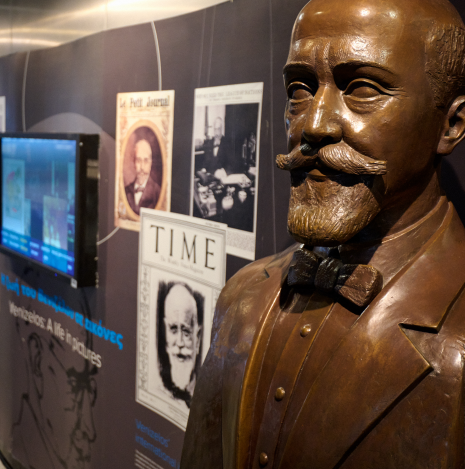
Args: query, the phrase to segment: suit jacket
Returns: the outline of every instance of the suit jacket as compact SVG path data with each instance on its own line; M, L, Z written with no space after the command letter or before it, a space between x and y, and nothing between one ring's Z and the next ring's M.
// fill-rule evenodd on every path
M201 164L199 169L205 168L207 172L213 175L215 171L221 168L227 169L226 167L228 164L228 159L231 158L229 147L227 143L226 139L223 135L220 140L216 157L214 154L214 150L213 139L207 140L203 146L204 154L201 158Z
M465 300L465 231L451 204L449 208L440 227L410 262L401 269L339 340L324 351L326 340L320 341L320 353L312 356L322 365L311 373L312 354L307 362L310 372L300 372L297 390L303 398L288 401L286 414L291 417L281 431L277 449L268 455L267 468L357 469L380 468L464 468L464 416ZM198 379L189 417L181 465L184 469L240 469L260 467L251 443L255 440L254 412L261 372L265 366L263 355L272 327L273 316L295 247L282 253L253 263L243 269L228 282L218 301L212 332L212 344ZM289 375L293 365L290 361L282 370L282 380L298 379ZM265 412L261 426L267 425Z
M155 208L157 204L160 194L160 185L156 182L149 176L146 186L142 194L139 204L135 203L135 181L125 186L125 190L128 203L133 211L137 214L140 214L140 207L151 208Z

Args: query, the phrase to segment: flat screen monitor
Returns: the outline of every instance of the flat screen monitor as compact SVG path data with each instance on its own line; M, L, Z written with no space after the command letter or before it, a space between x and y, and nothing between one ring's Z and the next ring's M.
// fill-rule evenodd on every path
M2 250L25 258L70 281L73 286L86 286L96 284L96 256L98 181L98 136L81 134L18 134L0 134L1 168L1 244Z

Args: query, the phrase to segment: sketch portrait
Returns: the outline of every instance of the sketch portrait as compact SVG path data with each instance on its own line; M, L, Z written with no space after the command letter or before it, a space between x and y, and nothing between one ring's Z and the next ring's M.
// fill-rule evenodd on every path
M13 446L13 453L27 468L42 467L53 469L86 469L91 467L91 448L97 437L93 414L97 395L96 377L98 368L78 354L69 352L61 341L47 332L37 332L21 319L17 319L17 328L27 379L24 383L20 399L15 410L16 417L12 428ZM92 339L89 333L84 332L81 336L86 349L92 349Z

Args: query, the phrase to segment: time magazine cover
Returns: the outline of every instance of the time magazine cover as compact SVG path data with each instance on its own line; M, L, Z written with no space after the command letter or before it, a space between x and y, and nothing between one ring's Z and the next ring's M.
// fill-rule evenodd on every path
M186 428L190 405L200 367L209 349L214 310L220 292L225 283L226 267L226 226L181 215L145 209L141 209L141 229L139 237L139 258L136 401L162 416L182 429Z

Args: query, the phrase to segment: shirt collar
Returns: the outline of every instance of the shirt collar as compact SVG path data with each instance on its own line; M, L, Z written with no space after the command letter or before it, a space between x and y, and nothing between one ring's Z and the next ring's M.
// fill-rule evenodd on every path
M431 238L441 224L447 212L448 206L448 202L446 196L441 196L439 201L433 209L424 217L409 227L391 236L388 236L379 241L370 243L349 243L339 246L339 252L341 259L344 263L351 263L368 264L374 267L382 273L383 277L383 284L386 285L394 276L405 265L416 255L427 240Z

